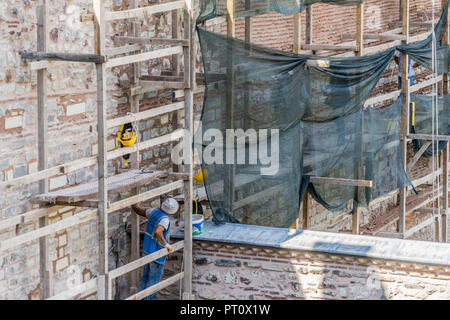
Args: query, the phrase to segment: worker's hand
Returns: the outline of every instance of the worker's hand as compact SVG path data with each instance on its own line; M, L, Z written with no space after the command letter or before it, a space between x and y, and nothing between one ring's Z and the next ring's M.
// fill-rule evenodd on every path
M165 247L168 251L169 254L173 252L174 249L173 246L169 245L170 244L166 244Z

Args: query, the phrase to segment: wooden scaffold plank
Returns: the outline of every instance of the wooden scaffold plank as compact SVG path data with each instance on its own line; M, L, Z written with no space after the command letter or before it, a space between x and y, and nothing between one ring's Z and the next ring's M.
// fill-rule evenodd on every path
M140 18L146 17L153 14L170 11L178 9L182 9L184 7L185 1L176 1L168 3L160 4L138 8L120 11L113 11L105 13L105 20L108 21L121 19Z

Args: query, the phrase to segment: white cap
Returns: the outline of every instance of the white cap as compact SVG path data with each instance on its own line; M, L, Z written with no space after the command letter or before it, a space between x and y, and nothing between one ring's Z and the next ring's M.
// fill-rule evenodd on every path
M179 205L177 201L173 198L168 198L163 202L161 207L162 211L163 211L168 214L174 214L178 211L179 207Z

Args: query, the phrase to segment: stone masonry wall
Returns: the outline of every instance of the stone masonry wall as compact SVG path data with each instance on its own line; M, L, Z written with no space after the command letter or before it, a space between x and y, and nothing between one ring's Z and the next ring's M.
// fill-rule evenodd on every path
M31 72L27 63L20 58L19 52L23 50L36 50L36 8L38 0L4 0L0 5L0 182L37 172L37 128L36 71ZM48 70L48 93L49 167L97 154L95 70L93 64L54 62ZM98 274L97 220L93 220L50 236L50 260L53 268L54 294L67 290L67 281L74 269L85 281ZM81 12L92 11L92 1L63 0L59 1L47 1L49 8L49 51L64 52L93 53L94 28L92 22L78 22ZM37 240L10 250L0 252L0 299L36 299L39 295L39 248ZM353 33L354 8L323 5L314 5L315 16L314 31L318 43L338 43L340 33ZM285 17L274 13L254 18L253 42L286 50L292 50L293 36L292 17ZM110 270L128 262L129 238L125 230L126 222L130 214L127 209L110 215L109 224ZM116 67L107 73L108 102L107 115L111 118L122 116L129 112L129 102L125 92L126 86L119 86L119 82L126 83L128 79L128 67ZM13 188L0 195L0 221L33 209L29 197L38 193L38 185L34 183ZM140 141L172 132L175 126L172 115L164 115L157 118L139 122ZM96 167L92 166L66 175L58 175L49 179L50 190L76 185L94 179L97 175ZM145 18L142 25L142 36L155 37L170 37L171 13ZM142 151L142 167L168 169L171 144ZM173 102L170 89L145 93L141 98L141 111ZM158 75L163 71L171 70L171 57L144 62L141 74ZM398 5L396 0L371 1L367 3L382 3L383 22L380 28L385 30L390 19L398 20ZM311 213L315 218L313 225L320 227L340 218L339 214L327 212L316 204ZM38 221L7 229L0 229L0 241L36 229ZM122 20L107 25L107 35L127 35L127 26ZM106 10L121 10L128 7L128 0L106 0L105 4ZM412 18L419 20L424 18L418 13L424 11L426 5L420 0L413 0L412 5ZM74 209L56 211L50 214L50 222L55 222L74 214ZM202 105L202 95L198 93L195 97L195 119L199 118ZM108 132L108 151L115 148L116 128ZM120 159L108 163L109 174L117 173L122 164ZM237 21L237 37L242 37L242 21ZM197 71L201 71L201 57L197 46ZM127 279L121 279L117 285L121 288L127 289ZM96 298L94 292L76 298L82 299ZM396 81L395 77L387 73L385 83ZM140 6L151 5L156 1L140 1ZM182 124L184 114L180 111L178 119ZM109 37L106 43L108 48L113 45ZM118 200L127 194L121 194L111 200ZM391 74L395 72L393 64Z
M194 241L194 253L193 288L196 299L207 300L274 299L278 300L291 299L327 299L352 300L368 299L372 300L385 299L391 300L404 299L442 299L446 300L450 298L450 268L394 262L343 255L334 255L315 252L304 252L224 244L211 242L202 242ZM167 264L168 272L179 268L180 259L171 259Z

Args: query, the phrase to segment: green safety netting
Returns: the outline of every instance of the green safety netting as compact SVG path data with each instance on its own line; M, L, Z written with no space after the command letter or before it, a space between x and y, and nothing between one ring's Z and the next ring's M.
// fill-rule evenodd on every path
M411 94L411 101L414 105L414 109L411 107L411 120L414 118L414 121L411 121L411 128L410 129L411 133L422 134L431 134L450 135L450 95L434 96L424 96ZM422 155L426 157L431 157L434 152L443 150L448 143L445 141L436 141L434 145L430 145ZM420 150L424 142L420 140L413 140L413 143L415 150ZM433 99L436 104L438 112L432 112L437 109L433 107ZM435 127L433 127L433 117L435 120Z
M433 69L432 55L433 51L432 47L433 45L433 32L423 41L413 44L402 45L397 47L398 51L408 54L416 62L426 68L438 73L449 73L449 46L442 44L446 23L449 4L447 4L443 11L439 20L434 29L435 41L436 41L435 54L435 68Z
M344 6L360 4L364 0L234 0L235 14L236 18L247 16L252 16L269 12L276 12L288 15L294 14L302 11L313 4L318 3L325 3L337 5L346 5ZM197 19L197 22L201 22L215 17L227 15L227 0L200 0L200 13Z
M364 110L363 106L394 55L396 49L406 52L421 62L428 61L425 55L421 61L414 56L419 50L428 50L429 42L421 47L410 45L390 49L369 56L346 58L326 58L330 66L318 67L314 62L321 58L284 52L235 39L197 27L202 54L206 88L201 121L203 140L194 144L203 157L202 168L208 171L205 187L216 222L235 222L288 228L296 218L302 197L307 192L329 210L343 210L352 200L357 204L368 204L371 200L411 184L404 170L400 147L401 97L388 108ZM311 177L369 180L373 182L373 188L324 183ZM203 20L225 13L222 3L205 0L201 16ZM442 39L442 22L436 26L437 39ZM349 4L353 1L334 1L340 4ZM270 11L283 11L273 9L273 2L266 2L271 4ZM418 117L417 132L421 121Z

